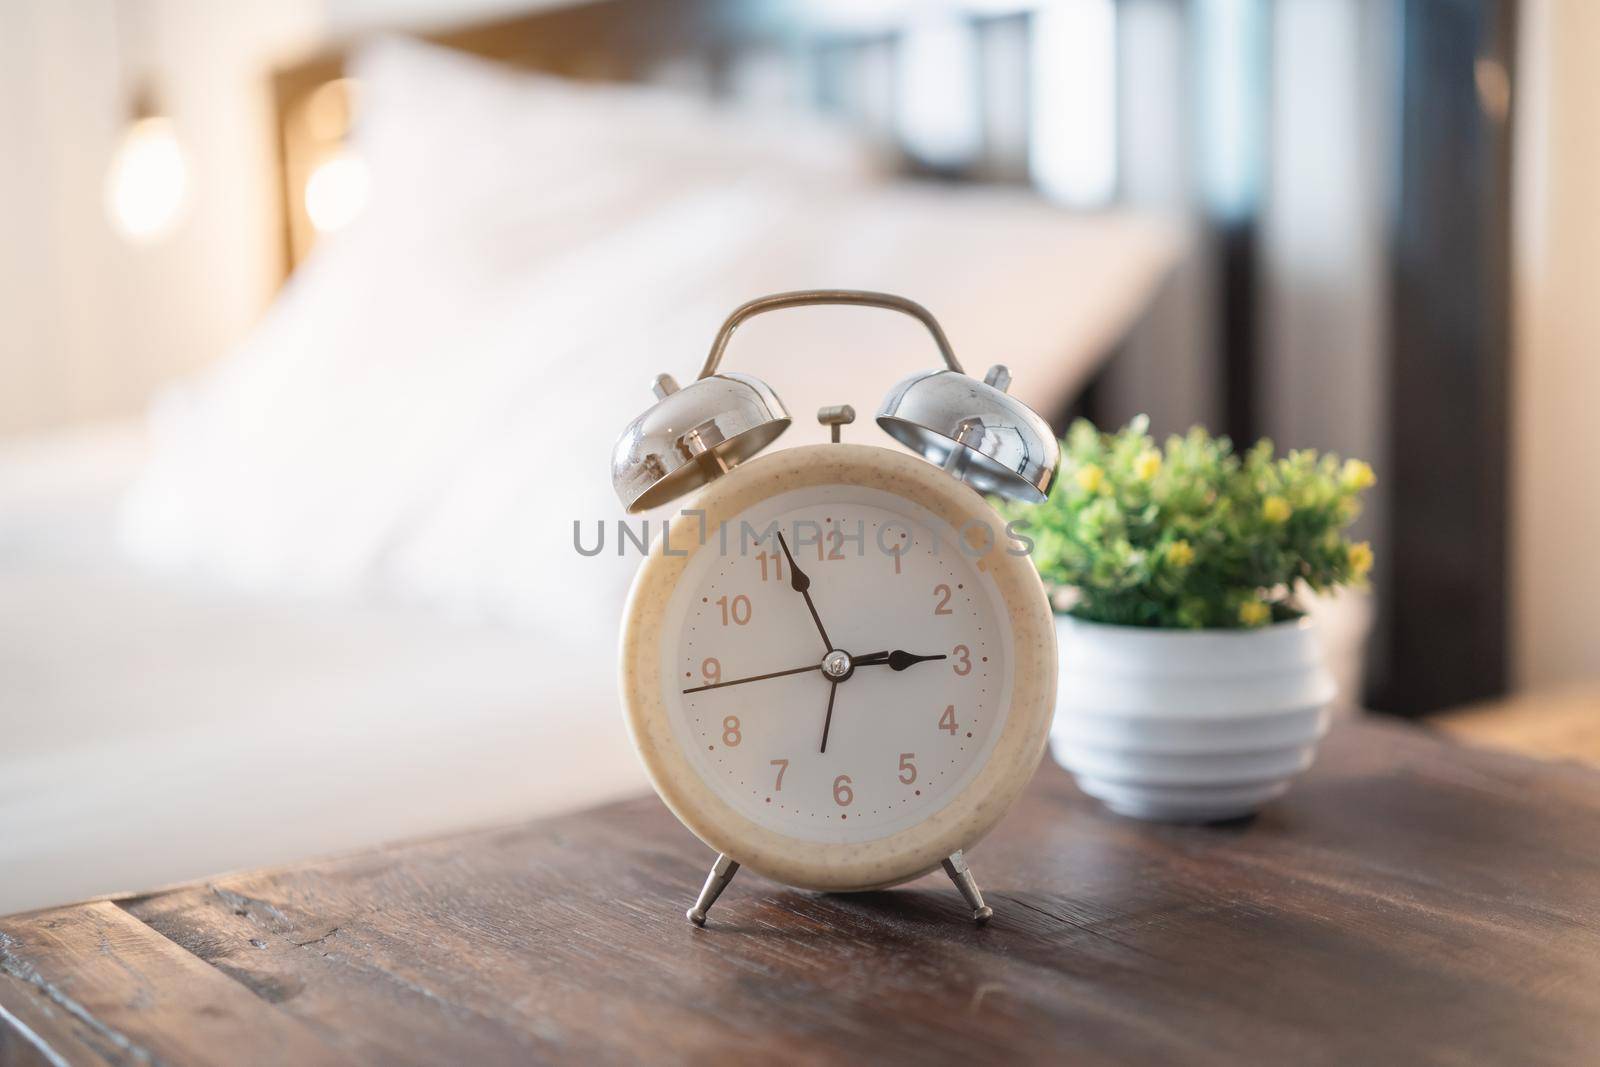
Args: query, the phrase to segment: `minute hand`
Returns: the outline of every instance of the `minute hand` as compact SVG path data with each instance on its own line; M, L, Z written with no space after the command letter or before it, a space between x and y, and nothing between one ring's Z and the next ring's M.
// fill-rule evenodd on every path
M857 667L881 665L887 665L896 672L902 671L915 664L921 662L947 659L946 654L926 655L917 655L901 650L895 650L891 652L871 654L853 659L853 665Z

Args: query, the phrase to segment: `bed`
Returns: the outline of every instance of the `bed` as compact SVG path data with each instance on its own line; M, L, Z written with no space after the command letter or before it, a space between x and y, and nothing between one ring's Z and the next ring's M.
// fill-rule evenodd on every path
M1077 215L1044 205L1015 183L908 182L877 140L844 123L710 106L640 80L697 61L725 71L745 46L770 52L768 31L726 19L722 6L611 1L414 39L353 43L277 73L287 285L254 337L127 424L79 427L0 448L0 913L576 807L642 787L615 703L613 645L632 559L583 559L572 548L572 524L619 517L605 471L613 436L647 403L654 373L692 374L723 313L759 292L821 284L902 290L933 307L968 364L1010 363L1022 398L1049 413L1063 410L1157 289L1184 238L1168 221L1114 213ZM767 376L797 418L783 445L823 439L810 413L841 401L869 411L894 379L933 360L914 327L848 309L820 309L743 330L729 362ZM303 210L305 188L322 160L356 151L372 178L372 202L349 228L317 240ZM360 121L319 126L306 114L359 83ZM876 440L868 419L849 433Z

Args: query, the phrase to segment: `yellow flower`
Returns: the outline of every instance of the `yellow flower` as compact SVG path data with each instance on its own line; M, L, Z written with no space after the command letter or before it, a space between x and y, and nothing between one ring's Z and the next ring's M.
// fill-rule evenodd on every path
M1376 483L1376 476L1369 464L1361 460L1350 459L1345 462L1341 475L1341 481L1346 488L1358 491L1368 489Z
M1348 560L1353 574L1359 577L1367 575L1373 566L1374 558L1372 548L1368 542L1363 541L1350 545L1348 552Z
M1239 608L1239 619L1244 625L1252 627L1260 626L1267 622L1271 614L1269 606L1259 600L1250 600L1241 604Z
M1186 540L1179 539L1170 544L1165 553L1167 562L1176 568L1185 568L1191 564L1196 556L1191 544Z
M1160 469L1162 461L1159 453L1153 450L1144 451L1134 462L1134 471L1139 480L1148 481L1153 479Z
M1281 524L1287 521L1291 515L1293 510L1289 502L1281 496L1273 495L1265 499L1262 506L1263 517L1271 524Z
M1078 484L1083 490L1093 493L1099 490L1103 482L1104 472L1100 467L1094 464L1087 464L1077 470L1075 477Z

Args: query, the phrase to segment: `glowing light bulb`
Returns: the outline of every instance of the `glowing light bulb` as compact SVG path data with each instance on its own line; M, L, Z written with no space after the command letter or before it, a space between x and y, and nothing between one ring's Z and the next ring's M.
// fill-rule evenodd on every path
M118 232L128 240L140 243L154 242L169 234L181 219L185 205L188 183L187 163L172 120L161 116L139 118L127 130L114 156L105 183L105 200L108 217Z
M347 150L340 152L317 166L306 182L304 193L305 208L313 226L320 232L330 232L346 226L360 214L368 199L370 178L367 166L360 157Z

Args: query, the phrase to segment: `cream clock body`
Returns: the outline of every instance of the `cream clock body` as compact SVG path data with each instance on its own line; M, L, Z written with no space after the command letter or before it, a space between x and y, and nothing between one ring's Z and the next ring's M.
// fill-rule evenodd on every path
M816 890L856 890L893 885L930 871L989 831L1027 783L1043 751L1054 700L1056 663L1052 619L1038 576L981 496L922 460L877 447L841 444L794 448L749 462L705 488L641 567L629 599L622 646L622 690L633 739L658 791L684 825L716 851L779 881ZM831 675L825 659L840 651L846 656L843 677ZM861 658L905 652L892 663ZM798 570L810 600L793 586Z
M688 917L697 924L743 864L782 882L810 889L848 891L893 886L943 865L980 923L991 915L962 853L996 824L1023 789L1042 756L1053 706L1057 671L1053 622L1041 581L982 493L1035 503L1046 498L1060 459L1050 426L1006 392L1011 375L997 364L980 381L965 373L933 315L905 297L856 290L813 290L761 297L736 308L719 331L697 380L681 388L666 374L653 384L657 403L627 426L612 455L613 487L630 513L684 500L640 567L625 612L620 661L621 691L631 735L657 791L680 820L719 855ZM840 428L855 419L848 404L819 411L835 442L760 455L792 422L775 393L754 375L718 371L734 329L753 315L814 303L884 308L914 317L928 328L945 366L905 377L890 390L875 419L882 430L921 456L840 441Z

